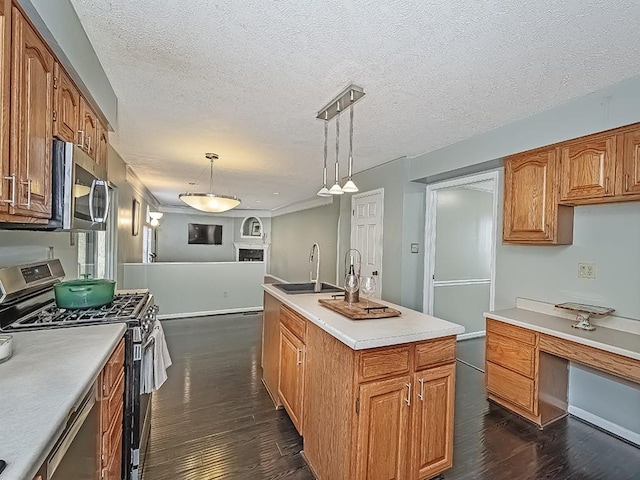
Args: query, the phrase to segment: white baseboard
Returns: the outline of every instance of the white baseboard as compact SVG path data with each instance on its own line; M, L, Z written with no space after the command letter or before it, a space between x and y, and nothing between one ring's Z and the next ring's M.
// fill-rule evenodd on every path
M577 407L570 405L568 407L568 413L587 422L592 424L640 446L640 434L627 429L619 425L609 421Z
M486 333L486 331L479 331L477 332L472 332L459 335L457 335L457 341L466 340L472 339L475 338L485 337Z
M190 312L169 314L158 314L157 318L161 320L182 318L186 318L206 316L240 313L254 312L263 311L263 306L255 306L257 307L252 307L229 309L218 310L208 311Z

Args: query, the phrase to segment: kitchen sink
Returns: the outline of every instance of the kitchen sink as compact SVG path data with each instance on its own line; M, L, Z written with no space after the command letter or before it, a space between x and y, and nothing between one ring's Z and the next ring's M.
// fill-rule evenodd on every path
M273 284L273 286L279 289L288 294L304 294L315 293L314 290L315 282L310 282L308 283L287 283ZM332 285L327 283L320 283L321 291L317 293L328 293L343 292L343 289Z

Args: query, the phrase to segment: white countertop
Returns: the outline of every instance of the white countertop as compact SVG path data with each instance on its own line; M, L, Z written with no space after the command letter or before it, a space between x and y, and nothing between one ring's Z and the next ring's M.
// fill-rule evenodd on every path
M384 301L382 303L401 312L401 316L382 319L360 320L352 320L318 304L318 299L331 299L331 294L302 294L288 295L271 285L263 285L264 290L352 349L357 350L394 345L460 334L464 333L464 327L429 315Z
M512 308L488 312L484 316L507 323L575 342L581 344L600 349L605 351L640 360L640 335L635 334L620 330L597 326L595 331L588 331L577 329L570 326L576 321L521 308Z
M104 325L13 333L13 357L0 365L0 403L3 409L0 422L0 459L7 461L7 468L0 476L0 480L31 480L47 457L54 443L66 425L67 417L96 378L126 330L126 324Z

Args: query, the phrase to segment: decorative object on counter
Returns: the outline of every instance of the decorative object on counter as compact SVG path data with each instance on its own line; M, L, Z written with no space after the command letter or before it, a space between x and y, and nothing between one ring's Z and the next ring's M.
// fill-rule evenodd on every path
M566 303L556 304L555 307L575 312L577 312L577 318L576 316L577 323L571 325L572 327L588 331L593 331L597 328L591 324L589 320L591 316L600 317L608 316L616 310L612 308L569 302L564 302Z
M188 205L198 210L211 213L221 213L233 209L240 205L241 200L235 196L221 195L213 193L213 167L214 161L220 157L214 153L206 153L205 156L210 162L210 187L208 193L193 193L187 192L179 195L179 198Z
M347 273L345 276L345 296L344 301L350 304L359 302L360 279L362 260L361 253L356 249L349 249L345 255L345 270Z
M165 215L161 212L153 211L149 211L150 223L151 227L157 227L159 224L159 220Z
M350 319L355 320L377 319L401 316L401 312L385 305L374 302L370 302L369 306L359 303L348 304L341 299L319 299L318 303L323 306L332 310Z
M132 236L136 236L139 234L140 214L140 204L135 198L132 201Z
M354 103L364 96L365 94L362 88L354 85L350 85L318 112L317 118L324 121L324 139L325 137L324 152L323 186L317 194L318 196L325 197L331 195L340 195L346 192L349 193L357 192L358 188L352 180L353 168L353 129ZM339 116L343 108L348 104L350 108L350 125L349 140L350 146L348 164L348 179L342 188L339 184L340 179L339 172ZM336 119L336 150L335 173L335 184L329 189L327 189L327 141L328 121L335 117Z
M115 281L106 279L89 279L87 274L84 279L72 280L59 283L54 286L54 292L56 304L59 308L70 309L94 308L109 304L113 301L115 290Z
M361 291L367 300L367 308L369 305L370 299L372 298L376 290L377 285L376 284L376 280L374 276L365 277L360 286Z
M10 335L0 335L0 364L10 359L13 353L13 337Z

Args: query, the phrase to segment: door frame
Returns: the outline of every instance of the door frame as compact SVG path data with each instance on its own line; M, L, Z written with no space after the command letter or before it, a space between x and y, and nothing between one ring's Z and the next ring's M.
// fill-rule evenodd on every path
M427 185L426 190L425 237L425 243L423 309L426 314L433 315L434 291L436 232L436 220L437 192L444 189L472 184L484 181L493 180L494 184L492 214L493 225L491 247L490 284L490 310L494 310L495 298L496 254L496 249L498 238L498 209L500 185L500 171L496 169L491 171L457 178ZM450 283L457 285L470 285L486 283L485 279L470 279L465 281ZM485 336L485 330L468 334L458 335L458 339L464 339Z
M384 187L376 189L354 194L351 197L351 212L350 243L350 248L354 248L354 232L355 202L356 200L367 196L371 196L379 194L381 199L379 220L381 224L380 235L380 243L379 247L380 255L380 262L378 278L376 280L376 293L382 298L383 283L382 281L383 267L384 225Z

